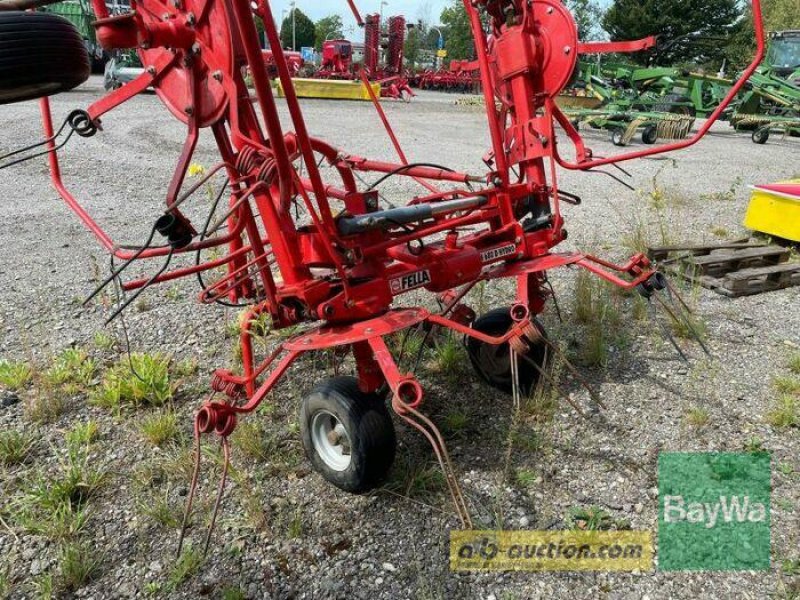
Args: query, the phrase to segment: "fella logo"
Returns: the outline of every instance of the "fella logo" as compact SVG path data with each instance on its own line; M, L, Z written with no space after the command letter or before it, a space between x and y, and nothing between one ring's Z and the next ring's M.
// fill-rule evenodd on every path
M431 278L430 271L424 270L407 274L397 278L390 280L390 287L392 295L397 295L404 292L421 287L431 282Z

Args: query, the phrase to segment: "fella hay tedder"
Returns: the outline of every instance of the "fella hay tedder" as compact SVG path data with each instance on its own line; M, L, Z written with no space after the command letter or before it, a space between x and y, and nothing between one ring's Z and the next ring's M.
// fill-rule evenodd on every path
M394 461L395 435L386 400L400 419L426 436L441 465L462 524L471 527L470 512L437 427L423 412L423 389L413 373L402 372L387 343L387 336L440 327L464 336L473 366L487 383L518 398L547 376L545 355L556 351L537 320L548 299L547 273L560 266L583 268L621 288L635 290L667 307L670 285L641 254L621 266L584 253L553 251L567 236L561 207L581 200L557 187L556 167L588 171L621 161L689 147L705 134L759 63L765 50L759 1L753 0L758 56L713 115L692 139L610 158L595 158L554 101L573 75L579 53L638 51L653 46L657 40L595 44L579 42L574 19L559 0L464 0L478 55L492 147L484 158L488 172L468 175L437 164L408 162L376 98L372 98L399 158L396 163L371 160L333 147L308 132L283 51L273 53L294 131L284 131L267 77L253 17L260 17L273 50L282 47L268 0L131 0L130 12L110 15L104 0L93 0L97 38L108 51L136 48L146 69L138 79L83 109L75 109L56 130L46 96L75 87L88 77L88 60L80 38L59 17L21 10L48 0L0 0L0 22L0 102L41 98L45 140L2 158L1 169L35 156L47 156L57 192L118 262L105 283L117 282L133 295L115 309L114 318L151 284L196 276L201 284L200 302L250 307L241 325L242 372L216 371L211 386L214 391L195 416L197 463L187 514L197 485L201 435L218 435L226 458L215 513L221 500L230 452L228 441L240 418L256 410L300 355L327 350L353 354L357 377L338 377L321 382L301 405L301 432L308 457L325 479L342 489L359 494L381 483ZM166 197L166 206L154 221L147 241L134 247L117 245L87 213L62 180L57 150L71 139L100 135L103 116L149 87L188 131ZM505 306L478 317L462 301L477 282L516 280L516 297ZM307 328L283 341L269 356L257 357L250 329L263 316L278 330L304 324ZM212 132L221 160L190 186L186 176L202 129ZM425 191L404 204L387 205L377 188L393 177L411 178ZM396 306L408 292L424 289L437 295L443 310ZM136 262L152 265L152 277L122 281L127 266ZM227 179L215 199L198 192L214 175ZM564 158L557 142L558 125L575 147L575 159ZM183 210L193 203L203 209L204 223L192 223ZM323 160L336 175L336 183L323 181ZM189 265L171 266L174 258L187 254L195 259ZM244 67L252 74L255 99L245 84ZM363 174L375 174L372 185L358 187ZM27 50L15 63L13 45ZM53 65L54 47L61 54L57 69ZM213 259L202 259L208 249L217 249Z

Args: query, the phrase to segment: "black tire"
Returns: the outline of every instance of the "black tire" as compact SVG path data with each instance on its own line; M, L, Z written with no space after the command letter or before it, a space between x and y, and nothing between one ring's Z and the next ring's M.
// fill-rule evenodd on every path
M466 346L471 363L480 377L491 386L505 393L512 394L511 362L508 343L493 347L468 336ZM483 315L474 322L473 329L490 336L497 337L504 335L514 323L509 308L497 308ZM521 394L529 397L538 383L541 376L540 372L524 358L518 358L518 368ZM529 343L530 347L527 357L542 368L547 368L547 345L543 340L538 343ZM533 322L546 339L546 333L541 323L535 318Z
M673 93L664 96L655 103L652 110L656 112L662 112L696 117L696 109L692 104L690 98L681 94Z
M396 449L396 439L393 423L386 406L385 398L377 393L367 394L359 389L357 378L351 377L335 377L320 382L304 400L300 412L300 428L306 455L316 470L329 482L341 489L351 493L364 493L376 488L386 479L394 460ZM318 427L340 437L333 441L329 433L320 443L320 433L315 433ZM332 459L327 451L342 448L341 457L337 455ZM343 464L334 464L340 458Z
M627 145L624 139L625 135L625 130L620 127L616 127L610 130L609 137L612 143L616 146L621 146L623 147Z
M644 127L642 131L641 138L643 143L649 145L655 144L658 139L658 129L656 125L651 124Z
M48 96L70 90L84 83L89 77L91 70L90 60L84 41L74 26L67 20L59 16L40 12L0 12L0 104L24 101Z
M754 130L751 136L752 141L757 144L761 145L766 144L769 138L770 134L769 127L761 127Z

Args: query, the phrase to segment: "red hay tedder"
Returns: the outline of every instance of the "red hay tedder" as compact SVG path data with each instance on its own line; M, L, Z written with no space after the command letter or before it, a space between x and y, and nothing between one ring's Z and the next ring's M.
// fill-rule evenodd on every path
M381 87L381 97L409 100L415 95L409 84L408 78L403 66L406 28L406 19L401 16L390 17L388 21L388 31L384 36L380 14L367 15L366 20L362 20L360 14L355 10L356 20L364 30L364 55L362 72L368 81L377 82ZM359 80L363 78L354 62L354 48L352 42L345 40L329 40L322 43L322 59L320 67L311 77L319 79ZM385 60L382 65L380 60L381 48L385 49Z
M753 0L758 55L722 104L692 139L610 158L595 158L554 101L572 76L579 53L632 51L653 46L656 40L596 45L580 43L572 15L559 0L464 0L474 36L492 146L485 158L486 173L468 174L435 164L408 162L376 99L375 104L400 159L395 163L373 160L333 147L309 133L291 82L291 70L283 51L273 53L294 131L284 131L264 66L253 16L261 17L272 49L282 47L268 0L132 0L129 14L109 15L105 0L94 0L97 37L107 50L137 48L146 71L137 80L72 113L55 131L46 95L74 87L88 78L88 60L78 35L56 16L27 12L0 12L0 40L23 40L45 66L54 47L64 57L57 69L38 68L28 60L22 69L0 60L0 103L40 97L45 141L2 158L1 169L36 155L48 156L52 180L62 198L120 264L105 283L119 279L132 261L152 262L153 277L123 283L124 290L139 294L153 284L225 269L227 274L203 283L199 301L250 307L241 327L242 375L218 369L210 385L214 391L195 416L198 464L200 435L216 434L229 456L228 439L241 417L258 409L299 356L332 348L353 353L358 376L323 380L301 405L301 429L307 456L326 480L349 492L364 492L381 483L393 462L396 436L385 399L401 420L425 435L440 462L462 524L471 526L469 511L438 429L423 412L424 391L413 373L402 372L386 341L387 336L417 328L446 328L464 336L475 371L489 384L518 398L547 376L544 356L555 350L536 319L548 301L547 273L567 265L585 269L615 285L657 300L669 284L640 253L621 266L584 253L554 251L567 236L561 207L580 200L558 188L556 167L586 171L621 161L688 147L701 139L745 82L763 57L764 43L759 0ZM164 211L155 218L148 241L133 249L116 244L83 208L62 179L57 151L74 133L86 137L99 134L103 116L149 87L188 132L168 190ZM507 306L478 317L462 301L477 282L514 279L517 291ZM278 329L305 324L305 330L282 342L270 356L257 358L249 328L263 315ZM221 160L191 187L184 181L202 129L212 131ZM384 206L377 187L391 177L413 178L425 191L394 207ZM422 289L438 295L444 309L436 313L425 307L396 307L406 293ZM215 203L197 192L216 174L227 180ZM205 223L191 223L182 210L192 202L204 207ZM0 0L0 10L29 8L43 0ZM564 131L576 151L571 161L563 156L556 126ZM196 264L170 269L170 259L186 253L197 257ZM321 158L337 172L335 184L322 179ZM377 174L377 180L367 188L358 186L356 174ZM244 81L243 66L252 72L255 103ZM214 259L202 260L201 250L219 248ZM111 317L130 305L135 293Z

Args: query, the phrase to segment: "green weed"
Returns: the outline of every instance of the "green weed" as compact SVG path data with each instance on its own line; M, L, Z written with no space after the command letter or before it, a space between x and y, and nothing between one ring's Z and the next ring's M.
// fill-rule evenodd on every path
M23 463L29 455L35 443L35 437L31 434L22 432L15 430L0 431L0 464L7 466L13 466Z
M118 409L125 406L137 408L145 406L162 406L172 400L175 391L170 379L170 358L161 354L132 354L129 361L124 359L106 371L100 385L91 398L93 404L107 408Z
M25 387L30 383L32 376L32 369L28 364L20 362L13 362L6 360L0 360L0 384L10 390L14 391L18 391Z

